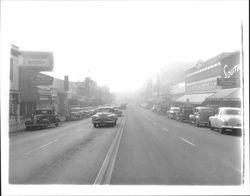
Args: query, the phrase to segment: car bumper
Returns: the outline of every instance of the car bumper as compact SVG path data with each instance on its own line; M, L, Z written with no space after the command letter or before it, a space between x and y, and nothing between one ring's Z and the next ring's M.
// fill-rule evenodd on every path
M205 125L209 125L209 122L207 121L199 121L199 124Z
M92 120L92 123L95 124L111 124L116 123L116 120Z
M24 125L27 127L40 127L45 125L43 124L34 124L36 125L32 124L28 124L30 125Z
M242 129L242 127L240 126L232 126L226 125L228 126L223 125L225 126L222 126L222 129L226 131L230 131L237 130L241 131Z

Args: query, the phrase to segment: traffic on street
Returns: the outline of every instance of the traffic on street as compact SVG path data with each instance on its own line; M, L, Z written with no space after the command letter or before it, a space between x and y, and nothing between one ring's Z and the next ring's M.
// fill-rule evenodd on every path
M242 137L236 134L221 134L217 131L213 131L206 127L196 127L187 123L183 123L158 114L142 107L138 104L131 102L123 112L122 116L118 118L116 126L110 125L105 125L98 127L93 126L91 118L87 118L77 121L66 122L61 122L59 126L46 129L26 130L10 134L10 184L16 184L126 184L139 185L143 184L174 185L239 185L242 181L242 168L241 155Z
M248 0L198 1L143 1L108 1L21 1L1 1L1 73L1 147L3 192L5 196L34 195L173 195L226 194L233 195L250 193L249 156L249 105L248 10Z

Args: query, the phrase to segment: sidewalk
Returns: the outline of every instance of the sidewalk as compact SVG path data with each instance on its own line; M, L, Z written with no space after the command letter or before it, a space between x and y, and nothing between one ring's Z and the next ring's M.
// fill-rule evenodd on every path
M13 132L20 131L25 129L25 123L26 119L24 119L20 121L20 123L13 122L9 122L9 132ZM59 118L61 122L66 121L66 117L64 116L59 116Z

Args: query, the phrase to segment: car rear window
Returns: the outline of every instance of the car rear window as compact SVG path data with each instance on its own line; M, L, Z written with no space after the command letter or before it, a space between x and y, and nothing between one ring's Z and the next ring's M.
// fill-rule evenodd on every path
M226 109L225 114L230 115L240 115L241 113L241 111L239 110L227 110Z

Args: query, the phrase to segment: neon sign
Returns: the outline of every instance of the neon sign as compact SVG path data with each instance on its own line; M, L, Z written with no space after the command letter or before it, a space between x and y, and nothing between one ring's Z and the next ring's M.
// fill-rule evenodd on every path
M225 65L223 69L224 73L224 78L228 78L227 79L231 78L231 76L232 76L240 70L240 64L236 65L230 70L228 71L225 69L229 66L227 65Z

